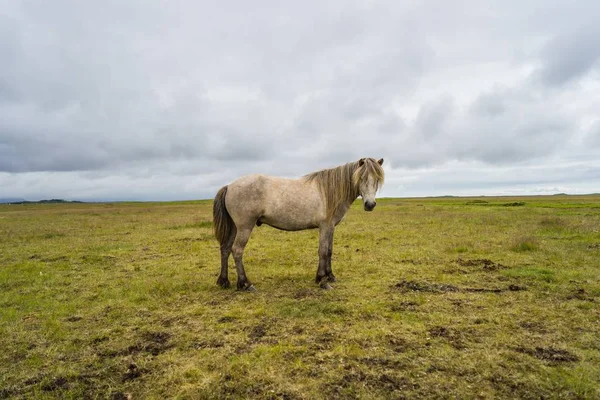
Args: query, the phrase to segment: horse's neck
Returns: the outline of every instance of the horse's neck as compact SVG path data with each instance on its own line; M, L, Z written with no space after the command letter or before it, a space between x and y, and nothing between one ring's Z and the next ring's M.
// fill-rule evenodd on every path
M341 204L340 204L332 218L332 222L336 225L344 218L348 211L352 203L352 202L347 201Z
M333 219L336 224L343 219L346 214L350 208L353 202L358 198L358 193L357 195L350 199L346 199L341 203L339 205L333 217Z

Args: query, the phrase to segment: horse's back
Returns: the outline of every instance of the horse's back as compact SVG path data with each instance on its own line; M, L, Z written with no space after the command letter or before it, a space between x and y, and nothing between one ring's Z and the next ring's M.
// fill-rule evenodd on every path
M240 177L228 185L228 190L226 200L226 206L229 213L235 221L240 221L247 218L254 218L254 216L261 214L265 198L264 194L266 189L265 184L266 176L256 174Z
M300 179L291 179L257 174L242 177L228 185L228 190L226 202L228 211L236 222L249 224L259 221L278 228L288 230L296 230L316 227L319 220L323 218L324 210L318 189L312 184Z

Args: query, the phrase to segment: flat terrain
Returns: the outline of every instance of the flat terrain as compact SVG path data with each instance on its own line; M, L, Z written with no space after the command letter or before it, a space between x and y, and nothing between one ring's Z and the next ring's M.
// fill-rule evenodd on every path
M374 213L365 213L357 201L336 231L332 268L338 279L334 290L322 291L314 284L317 262L317 231L284 232L265 226L255 229L246 250L246 272L259 291L250 293L219 289L216 284L220 257L211 224L212 202L26 205L0 205L0 398L298 398L600 398L600 196L554 196L548 197L492 198L380 199Z

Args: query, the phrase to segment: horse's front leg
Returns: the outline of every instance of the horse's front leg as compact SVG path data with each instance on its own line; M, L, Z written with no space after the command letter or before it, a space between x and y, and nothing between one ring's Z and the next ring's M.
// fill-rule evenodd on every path
M332 229L329 238L327 253L326 273L328 281L331 282L336 282L336 279L332 271L332 257L333 245L334 229Z
M325 224L320 227L319 238L319 264L317 272L316 281L322 289L332 289L328 282L331 276L335 280L331 271L331 259L332 249L333 233L334 229L333 225Z

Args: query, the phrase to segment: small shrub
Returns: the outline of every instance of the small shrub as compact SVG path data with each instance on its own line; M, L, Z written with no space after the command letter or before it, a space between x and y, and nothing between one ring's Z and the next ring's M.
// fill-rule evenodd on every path
M468 205L476 205L489 204L489 202L484 200L476 199L475 200L469 201L465 204Z
M523 202L513 202L509 203L504 203L503 206L506 207L514 207L523 206L527 203Z

